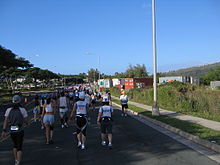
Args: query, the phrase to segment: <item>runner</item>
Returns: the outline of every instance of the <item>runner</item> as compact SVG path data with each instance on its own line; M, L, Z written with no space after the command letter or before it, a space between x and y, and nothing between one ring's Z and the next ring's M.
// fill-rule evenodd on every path
M61 96L58 101L60 116L61 127L64 128L64 127L68 127L67 120L68 122L68 116L67 116L69 105L69 101L65 95L65 93L63 92L61 92Z
M73 106L74 100L74 94L72 90L71 92L70 90L69 95L70 106Z
M75 102L79 101L79 94L78 90L75 90Z
M52 107L55 113L58 109L58 102L57 98L58 100L57 93L53 93L51 103L52 103Z
M101 143L104 147L106 144L106 139L108 136L108 146L111 150L112 144L112 116L113 110L112 106L109 106L109 100L107 99L105 99L102 101L103 105L104 106L100 107L97 120L97 124L100 125L101 129L101 135L102 143Z
M76 118L77 134L78 143L78 147L81 147L81 149L85 149L86 134L87 120L87 116L89 108L88 103L85 102L85 94L84 92L80 92L79 94L79 98L80 100L75 103L72 111L70 116L70 120L75 114Z
M92 116L92 112L90 108L91 104L91 95L90 97L89 92L88 89L85 95L85 102L88 104L89 108L89 116L91 117ZM91 119L89 118L88 118L89 120Z
M34 122L36 122L38 118L40 121L39 117L40 113L40 103L38 94L36 94L34 100L34 102L35 106L33 110L34 116Z
M122 109L122 114L120 115L124 116L128 116L127 115L125 112L128 107L128 103L127 105L128 101L128 98L126 94L125 95L125 91L122 91L122 96L121 94L120 98Z
M40 115L42 115L44 104L45 106L45 94L41 94L40 107ZM41 117L40 121L41 119L41 129L44 129L43 119Z
M54 105L52 105L51 100L51 98L47 98L46 103L44 106L42 116L44 125L46 129L45 128L46 136L46 144L52 144L53 142L53 137L54 121L54 117L55 113L54 108L53 110Z
M91 98L91 104L93 111L95 110L96 98L96 97L95 93L92 93Z
M11 138L14 144L13 148L13 152L15 160L15 165L20 165L20 163L22 159L22 152L23 140L24 134L23 125L24 121L28 126L27 115L28 117L27 112L19 103L21 102L21 99L19 95L15 95L12 100L13 104L13 106L12 107L7 109L5 115L5 120L4 120L2 136L3 138L6 137L7 134L6 129L9 124L10 132L9 130Z
M110 94L106 89L106 91L102 96L102 100L109 100L107 101L111 102L111 98Z

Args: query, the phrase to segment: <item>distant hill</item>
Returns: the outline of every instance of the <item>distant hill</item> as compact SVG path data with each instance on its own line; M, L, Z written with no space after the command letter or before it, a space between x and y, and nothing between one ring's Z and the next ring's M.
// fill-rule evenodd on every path
M204 74L212 69L216 69L214 68L220 67L220 62L218 62L216 63L208 64L200 66L198 66L182 69L171 71L163 73L162 72L162 76L187 76L200 77L204 75L206 75Z

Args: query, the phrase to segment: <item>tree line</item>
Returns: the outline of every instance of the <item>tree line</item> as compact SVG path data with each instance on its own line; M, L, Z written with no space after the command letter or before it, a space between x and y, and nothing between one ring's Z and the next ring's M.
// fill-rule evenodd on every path
M0 46L0 85L4 87L4 86L10 89L13 89L20 83L16 81L19 77L24 79L23 84L34 84L35 87L37 87L38 81L42 81L46 88L53 78L55 80L53 83L59 82L63 83L65 78L70 77L75 78L78 80L75 82L79 82L82 83L82 79L85 78L80 75L82 74L70 76L72 75L64 75L53 73L53 72L46 69L46 70L36 67L27 60L22 57L20 57L15 54L10 50ZM67 83L69 79L67 78Z
M96 82L99 78L103 79L104 78L137 78L150 77L148 73L144 64L129 65L125 72L117 72L113 75L107 75L94 68L89 69L87 73L81 73L77 75L66 75L53 73L52 71L46 70L36 67L23 57L19 57L10 50L0 46L0 85L5 84L9 88L13 89L18 82L13 82L22 77L25 79L24 84L33 84L37 87L38 80L44 82L44 84L50 84L51 79L55 79L58 82L62 82L62 85L67 84L72 84L83 83L85 79L89 82ZM201 83L205 85L209 85L211 81L216 80L220 80L220 67L217 67L207 72L204 76L201 76ZM158 77L164 74L162 73L158 73Z

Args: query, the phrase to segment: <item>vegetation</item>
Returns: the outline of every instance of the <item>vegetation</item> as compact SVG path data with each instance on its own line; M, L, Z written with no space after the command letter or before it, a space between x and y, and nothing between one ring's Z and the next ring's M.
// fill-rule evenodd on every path
M88 81L91 82L97 81L99 78L99 74L100 74L102 73L98 73L100 72L96 69L91 68L88 72Z
M148 75L146 68L144 64L142 65L139 64L135 65L129 65L127 69L123 74L123 72L121 73L116 72L114 76L112 77L115 78L138 78L147 77Z
M212 69L205 74L205 75L201 77L201 80L202 84L209 85L210 85L210 81L220 81L220 67L215 67L217 68Z
M220 67L220 62L216 62L218 63L209 64L195 67L185 68L187 69L181 69L177 70L164 73L161 74L164 76L188 76L199 77L203 76L209 71L218 67Z
M220 91L213 91L206 87L202 86L195 86L190 84L186 84L178 82L172 82L164 84L158 87L158 104L160 108L162 108L174 111L185 114L204 118L217 121L220 121ZM127 92L129 99L136 102L148 105L153 105L153 88L146 88L144 89L132 89ZM119 96L120 92L117 87L110 90L112 95Z
M62 75L56 74L48 70L44 70L40 68L36 67L33 67L33 64L30 64L30 62L21 57L19 57L10 50L7 49L1 46L0 47L0 88L7 88L13 91L18 88L19 88L19 86L23 88L30 88L34 86L35 88L40 87L40 88L51 87L55 86L57 84L61 85L77 83L82 83L84 78L86 77L86 73L73 76ZM17 82L19 77L21 81Z

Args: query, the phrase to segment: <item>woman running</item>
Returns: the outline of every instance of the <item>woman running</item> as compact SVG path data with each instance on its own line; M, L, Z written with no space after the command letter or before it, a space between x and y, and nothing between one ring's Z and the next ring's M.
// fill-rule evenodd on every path
M43 109L42 118L43 118L43 122L46 129L45 128L46 134L46 144L52 144L53 142L53 136L54 122L54 118L55 112L53 108L53 106L51 102L51 98L48 98L46 101L46 103Z

